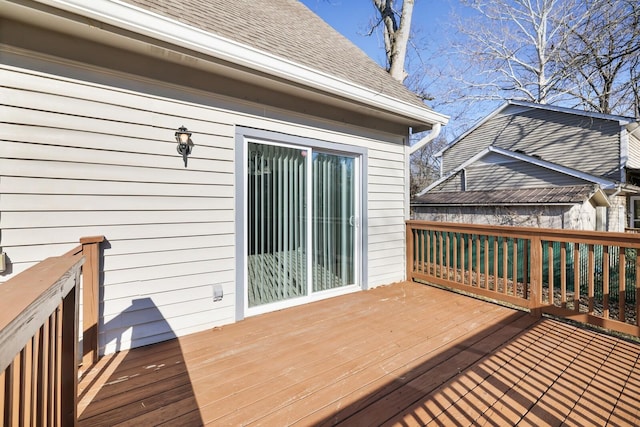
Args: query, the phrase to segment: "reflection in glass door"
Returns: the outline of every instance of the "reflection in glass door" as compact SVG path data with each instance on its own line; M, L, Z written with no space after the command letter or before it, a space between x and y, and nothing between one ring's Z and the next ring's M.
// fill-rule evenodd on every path
M313 252L312 256L313 276L313 288L314 292L355 284L355 226L356 222L355 211L356 204L355 195L355 158L325 153L313 153Z
M247 154L247 296L249 308L303 297L356 284L358 215L357 182L357 158L300 147L248 142Z
M307 295L307 217L306 213L307 199L307 150L295 148L253 143L248 144L248 258L247 262L248 274L248 306L251 307Z

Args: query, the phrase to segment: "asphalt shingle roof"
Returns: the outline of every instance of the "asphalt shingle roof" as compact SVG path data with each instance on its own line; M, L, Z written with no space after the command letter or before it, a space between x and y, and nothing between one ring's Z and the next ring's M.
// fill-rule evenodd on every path
M566 204L581 203L589 199L597 189L593 185L589 185L523 189L513 189L482 191L436 192L429 192L412 200L412 205L463 205L482 206L540 204Z
M426 107L422 100L393 78L382 68L361 50L297 0L124 0L128 3L200 29L277 56L395 98L416 106Z

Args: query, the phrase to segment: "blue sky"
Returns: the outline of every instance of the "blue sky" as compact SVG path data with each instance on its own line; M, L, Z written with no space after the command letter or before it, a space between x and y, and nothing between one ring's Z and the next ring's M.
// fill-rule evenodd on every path
M371 0L300 0L307 6L329 24L359 47L380 64L384 66L384 50L383 43L378 33L371 36L365 36L372 19L377 15ZM414 7L412 30L428 31L442 26L446 21L453 6L456 2L445 0L417 0Z
M454 12L459 15L466 15L470 12L460 5L458 0L415 0L412 28L415 42L421 49L420 53L422 62L427 69L444 70L445 75L434 72L430 75L426 73L421 85L428 92L438 96L438 85L445 85L447 64L451 58L447 58L447 45L455 34L450 24ZM300 0L308 7L334 28L349 39L383 67L385 63L384 48L380 30L371 36L365 36L376 14L372 0ZM497 105L479 105L470 113L461 113L467 106L453 104L432 105L437 111L455 117L463 114L458 120L452 119L444 130L449 140L469 128L474 122L494 109ZM415 51L411 51L410 58L414 58ZM421 67L419 61L416 66ZM412 68L408 61L407 66Z

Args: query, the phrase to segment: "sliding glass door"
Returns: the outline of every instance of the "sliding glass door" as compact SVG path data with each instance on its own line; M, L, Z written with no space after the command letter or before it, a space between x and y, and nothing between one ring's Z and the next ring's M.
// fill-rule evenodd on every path
M291 299L308 297L356 284L358 255L358 162L357 157L315 150L309 147L283 145L249 141L247 148L247 304L249 308L287 301Z

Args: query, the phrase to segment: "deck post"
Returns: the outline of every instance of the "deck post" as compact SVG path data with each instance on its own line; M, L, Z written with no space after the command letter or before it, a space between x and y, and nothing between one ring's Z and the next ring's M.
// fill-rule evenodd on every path
M534 317L540 318L542 314L541 306L542 304L542 291L543 261L542 244L540 236L532 236L530 242L531 242L530 261L529 265L531 269L530 278L530 287L529 306L531 313Z
M100 245L104 240L104 236L82 237L80 240L82 247L82 253L85 258L82 275L83 287L83 351L82 364L84 370L98 361L98 332L97 328L98 322L99 296Z
M406 225L406 281L413 281L414 263L414 246L413 229L411 224L407 222Z

